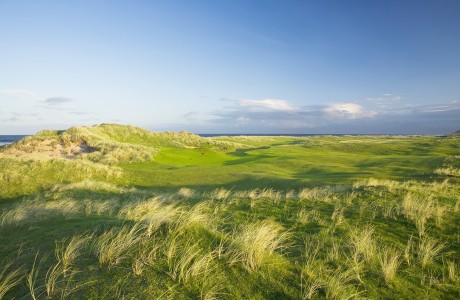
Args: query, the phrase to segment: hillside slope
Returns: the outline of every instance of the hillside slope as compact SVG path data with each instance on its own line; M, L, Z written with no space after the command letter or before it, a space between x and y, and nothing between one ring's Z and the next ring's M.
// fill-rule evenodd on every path
M8 156L35 158L54 158L58 157L70 159L82 159L109 164L147 161L152 159L161 147L195 148L204 146L226 151L231 143L209 140L187 132L152 132L145 129L128 125L108 124L101 124L90 127L72 127L64 131L50 130L45 130L5 147L0 154Z

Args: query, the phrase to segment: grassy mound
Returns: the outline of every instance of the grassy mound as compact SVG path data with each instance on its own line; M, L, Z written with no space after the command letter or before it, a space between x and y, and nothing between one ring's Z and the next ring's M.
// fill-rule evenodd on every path
M46 130L25 138L3 149L2 154L19 157L37 158L58 157L70 159L81 159L113 165L120 163L128 163L150 161L161 147L195 148L206 146L226 150L232 143L218 142L213 142L187 132L153 132L137 127L127 125L107 124L102 124L89 127L72 127L63 131L56 131Z

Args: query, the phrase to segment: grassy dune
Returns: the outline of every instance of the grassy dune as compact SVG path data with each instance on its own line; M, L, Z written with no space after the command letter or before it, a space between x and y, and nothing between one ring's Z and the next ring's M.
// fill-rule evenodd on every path
M142 129L117 125L101 125L88 128L75 128L62 132L45 132L4 148L0 157L0 293L0 299L342 299L458 299L460 295L460 214L459 155L460 139L456 137L233 137L203 138L187 133L153 133ZM46 155L35 147L44 141L54 140L60 151L84 143L86 151ZM139 154L142 159L125 159L124 151ZM151 156L143 156L147 148Z

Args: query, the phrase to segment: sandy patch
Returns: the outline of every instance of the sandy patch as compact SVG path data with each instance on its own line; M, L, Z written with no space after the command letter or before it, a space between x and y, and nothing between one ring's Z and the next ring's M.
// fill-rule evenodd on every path
M47 139L42 141L38 141L34 140L24 144L13 144L2 151L1 155L5 155L19 157L23 156L42 157L61 157L69 159L73 159L82 154L87 153L94 151L85 141L81 141L70 143L63 144L65 143L56 139Z

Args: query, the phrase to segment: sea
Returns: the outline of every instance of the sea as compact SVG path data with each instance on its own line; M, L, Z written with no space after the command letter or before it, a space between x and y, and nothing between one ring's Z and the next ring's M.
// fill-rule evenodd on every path
M10 144L27 136L28 135L0 135L0 146L1 146L5 145Z

